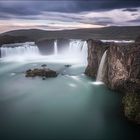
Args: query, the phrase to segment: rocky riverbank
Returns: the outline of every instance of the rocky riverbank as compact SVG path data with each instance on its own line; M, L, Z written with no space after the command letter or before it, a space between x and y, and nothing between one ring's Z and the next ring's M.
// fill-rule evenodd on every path
M119 91L123 93L124 95L123 101L124 109L124 113L126 117L130 120L132 120L140 124L140 97L139 99L140 91L140 47L139 42L135 43L127 44L119 44L113 43L107 44L99 41L89 40L88 41L88 65L86 69L85 74L93 78L96 78L99 65L101 58L105 50L107 50L107 55L105 63L104 72L104 76L103 80L104 82L110 89Z

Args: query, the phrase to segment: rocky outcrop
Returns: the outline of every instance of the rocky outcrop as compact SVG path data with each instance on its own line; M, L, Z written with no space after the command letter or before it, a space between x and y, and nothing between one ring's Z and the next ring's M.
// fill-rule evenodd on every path
M124 113L125 115L128 119L137 123L140 124L140 45L137 43L133 43L135 44L114 44L110 46L107 52L106 69L106 74L104 80L104 81L109 88L120 91L124 93L123 103L124 107Z
M90 39L90 40L87 41L88 45L88 65L85 71L85 74L93 78L96 78L98 70L99 65L103 54L107 49L109 46L109 44L107 43L103 43L103 42Z
M88 76L92 77L96 77L100 61L104 51L107 49L107 55L104 68L105 72L104 78L103 80L108 87L113 90L121 91L124 95L123 99L124 113L126 117L130 120L140 124L140 45L139 43L123 44L117 44L113 43L109 44L108 43L109 47L105 44L101 42L97 41L89 40L88 43L88 65L85 72ZM105 46L105 48L102 47Z
M57 75L58 74L54 71L48 68L42 68L44 69L39 68L41 69L35 68L37 69L30 69L26 71L26 73L25 77L34 77L38 76L43 78L44 81L46 79L44 78L52 77L56 77Z
M38 41L36 41L36 45L38 46L41 53L41 54L45 55L49 54L53 54L54 52L54 43L55 39L42 39Z
M140 46L137 44L112 44L109 48L107 52L107 58L106 67L107 65L106 72L105 80L106 85L112 89L127 92L135 92L140 91Z

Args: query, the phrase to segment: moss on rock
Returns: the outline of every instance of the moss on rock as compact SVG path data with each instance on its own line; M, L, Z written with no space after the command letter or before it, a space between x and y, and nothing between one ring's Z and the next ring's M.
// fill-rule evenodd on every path
M129 93L125 95L123 99L124 109L125 116L130 120L136 122L138 124L140 124L140 94L136 93Z

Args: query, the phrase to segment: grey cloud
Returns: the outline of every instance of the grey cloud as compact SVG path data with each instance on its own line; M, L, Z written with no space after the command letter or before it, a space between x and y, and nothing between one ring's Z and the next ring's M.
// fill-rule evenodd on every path
M137 18L133 20L128 21L131 22L140 23L140 17Z
M127 8L122 11L126 12L125 11L133 12L137 12L138 10L139 9L131 8Z
M99 11L112 9L127 8L124 10L134 11L133 7L140 7L140 1L138 0L50 0L44 0L38 1L40 0L29 1L31 0L27 1L18 0L16 1L0 1L0 12L7 14L20 15L20 16L29 15L38 15L42 12L44 11L57 12L73 13L78 12L89 11L93 11L97 10Z

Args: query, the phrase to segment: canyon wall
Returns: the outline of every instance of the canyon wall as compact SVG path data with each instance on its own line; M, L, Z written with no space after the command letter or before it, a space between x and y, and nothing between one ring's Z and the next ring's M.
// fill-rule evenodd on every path
M35 42L37 46L38 46L41 53L41 54L45 55L49 54L53 54L54 52L54 43L55 39L42 39L40 40L39 40Z
M60 38L56 39L48 39L44 38L46 39L41 39L35 42L37 46L38 46L41 53L41 54L46 55L50 54L54 54L54 41L57 40L58 52L61 53L62 51L63 50L67 48L68 50L70 40L68 39L64 39Z
M107 56L105 61L104 74L103 82L111 89L113 90L120 91L124 96L122 101L124 108L124 113L127 118L139 124L140 124L140 44L139 42L131 44L118 44L112 43L108 44L100 42L101 41L88 40L88 65L86 69L85 74L93 78L96 78L97 72L99 65L100 61L104 51L107 49Z
M96 78L98 70L99 65L103 54L107 49L109 46L109 44L107 43L103 43L103 42L90 39L87 41L88 47L88 65L85 71L85 74L93 78Z
M111 89L118 90L126 92L135 92L140 91L140 45L136 43L132 44L113 44L108 48L107 55L106 66L106 71L104 81Z

